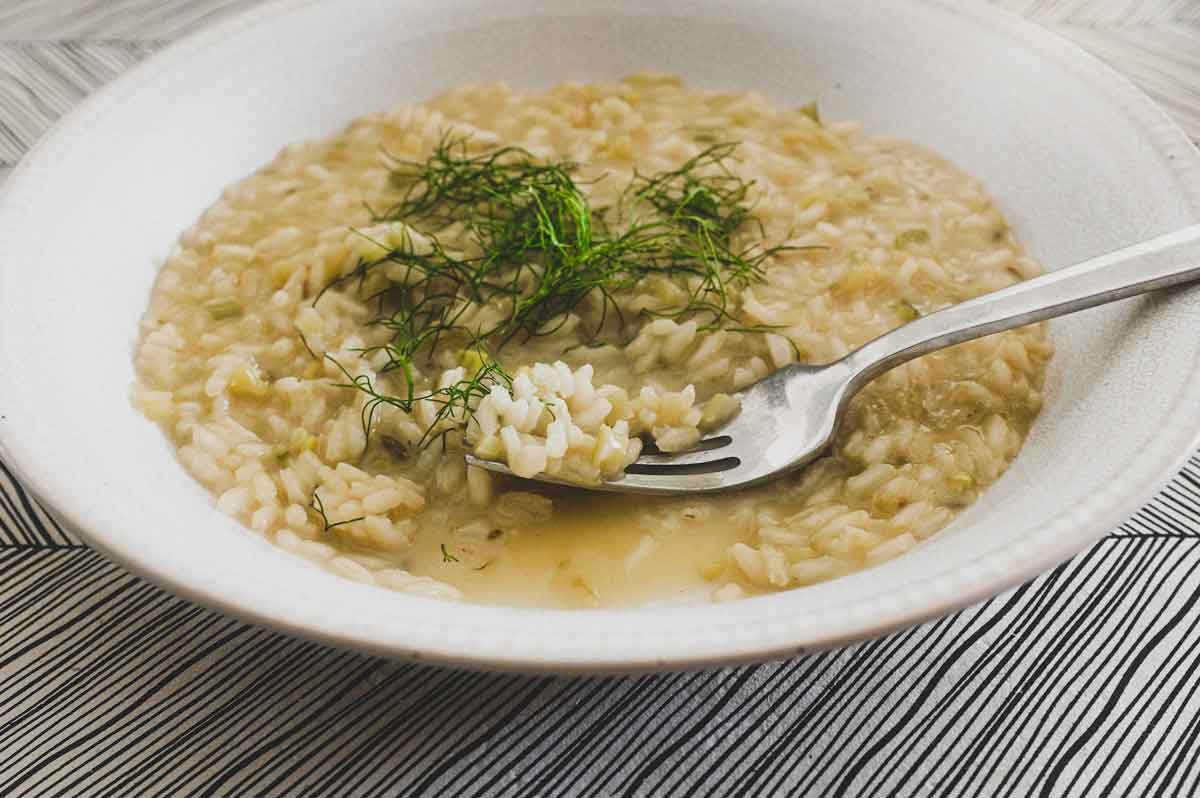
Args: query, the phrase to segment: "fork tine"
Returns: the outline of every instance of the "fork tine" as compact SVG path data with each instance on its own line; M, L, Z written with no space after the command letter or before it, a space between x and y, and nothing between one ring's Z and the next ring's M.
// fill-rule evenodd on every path
M697 462L679 463L674 462L660 463L644 463L636 461L627 467L626 473L645 475L707 474L731 470L741 465L741 459L735 456L715 457Z
M720 490L724 485L719 472L710 474L624 474L620 478L593 485L582 485L560 480L541 474L534 477L538 481L578 488L583 488L608 492L633 492L666 495L673 495ZM496 473L515 476L504 463L478 458L468 452L465 456L469 465L477 466Z
M682 465L697 464L719 459L727 455L726 450L733 442L732 436L726 434L711 437L699 443L696 447L680 452L653 452L641 454L634 463L642 465ZM708 442L713 442L713 445L704 446Z
M671 495L703 493L717 491L726 489L727 485L722 472L706 474L635 474L626 472L619 478L596 485L595 489L613 492L636 492L646 494Z

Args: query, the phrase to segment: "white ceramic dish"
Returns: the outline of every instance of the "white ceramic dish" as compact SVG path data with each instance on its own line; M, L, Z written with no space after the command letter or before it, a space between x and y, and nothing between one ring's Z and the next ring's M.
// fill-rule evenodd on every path
M823 113L930 145L985 181L1030 251L1051 268L1200 220L1200 157L1164 114L1123 79L1077 48L1031 25L989 9L920 3L669 0L658 4L593 0L556 4L538 2L331 0L274 4L200 34L146 62L91 98L41 142L9 179L0 207L0 235L5 243L0 285L0 454L67 525L124 566L190 599L276 629L387 655L472 666L540 670L613 670L689 666L784 656L861 639L949 612L1030 578L1104 535L1150 496L1192 450L1199 426L1200 290L1127 302L1059 321L1046 410L1013 468L953 526L898 560L832 583L731 604L616 612L551 612L441 603L361 586L312 568L215 513L209 498L176 463L163 436L128 405L132 344L156 268L180 232L230 183L264 163L286 142L328 134L358 114L430 95L457 83L502 78L517 84L609 78L643 68L673 71L702 86L757 89L786 104L819 98Z

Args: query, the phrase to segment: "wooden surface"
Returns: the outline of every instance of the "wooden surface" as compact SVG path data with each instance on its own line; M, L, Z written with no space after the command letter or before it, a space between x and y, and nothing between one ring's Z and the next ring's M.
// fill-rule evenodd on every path
M372 796L1031 795L1200 795L1200 461L1196 458L1153 503L1095 547L1040 579L958 615L841 651L763 666L633 678L568 679L481 675L404 665L328 649L243 625L165 594L107 562L62 530L29 499L0 463L0 796ZM230 0L10 0L0 3L0 175L17 162L48 125L93 89L180 35L255 4ZM1200 0L1004 0L1004 5L1068 36L1131 77L1200 140Z

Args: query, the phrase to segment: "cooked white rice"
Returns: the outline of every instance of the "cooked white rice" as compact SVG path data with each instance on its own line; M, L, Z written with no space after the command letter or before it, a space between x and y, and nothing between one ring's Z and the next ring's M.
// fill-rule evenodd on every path
M777 108L755 93L725 94L685 88L673 77L638 75L613 84L564 83L544 93L521 93L501 84L461 87L431 101L361 118L336 137L289 145L266 167L229 188L182 237L158 279L141 327L134 401L175 442L182 465L215 494L217 507L288 550L349 579L422 595L522 604L587 607L706 597L723 600L822 581L900 555L940 529L1007 468L1040 407L1044 368L1053 351L1041 325L996 335L911 361L873 382L853 401L834 453L800 473L748 492L683 500L594 496L506 481L464 464L464 446L508 462L515 472L593 481L619 472L650 438L666 451L688 448L703 427L733 412L729 395L792 361L826 363L913 317L1038 274L980 185L941 159L908 143L862 134L854 123L820 124L806 110ZM766 280L733 294L735 314L745 326L772 325L772 332L705 331L694 319L643 318L638 311L679 302L680 286L651 278L616 297L630 325L623 342L584 347L585 305L552 336L511 342L497 355L516 379L476 403L473 419L439 416L434 402L377 409L368 438L361 419L367 396L344 386L346 374L378 380L379 362L358 350L380 341L365 301L349 288L317 293L377 247L429 248L429 233L401 224L374 225L369 210L395 204L388 158L423 161L450 130L478 148L516 143L541 158L575 160L593 206L612 204L632 176L676 168L717 139L740 142L729 166L752 184L755 224L738 234L744 241L814 247L779 253L768 260ZM461 351L446 350L419 364L414 376L421 389L450 384L466 373ZM437 232L441 245L469 247L450 231ZM481 319L496 311L484 304L469 310ZM438 424L436 445L420 448Z

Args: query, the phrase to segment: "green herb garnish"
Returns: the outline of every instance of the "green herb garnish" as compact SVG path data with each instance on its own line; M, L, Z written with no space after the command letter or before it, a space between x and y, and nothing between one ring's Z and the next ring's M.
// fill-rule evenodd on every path
M314 351L309 344L303 332L297 327L293 328L300 340L304 348L311 357L315 360L320 361L321 359Z
M318 516L323 526L323 532L328 532L337 527L363 520L366 516L362 516L334 523L330 522L318 492L314 490L308 509Z
M459 558L453 555L448 552L445 543L439 545L442 557L442 561L445 563L452 562L459 562Z
M399 264L402 275L369 294L385 311L371 322L388 328L408 357L423 347L434 348L447 333L464 330L459 321L471 303L504 303L508 316L490 328L471 330L472 335L499 349L515 337L527 338L555 333L584 301L600 315L589 335L596 339L611 319L624 323L613 294L634 289L647 276L664 276L687 288L687 302L669 313L647 311L645 315L700 316L707 331L736 324L728 291L761 280L764 261L789 247L734 249L732 234L752 218L746 198L752 184L733 175L725 164L737 148L735 142L710 146L677 169L650 176L637 175L623 193L619 209L593 209L571 176L577 166L567 161L543 163L521 148L506 147L480 155L468 155L466 139L444 139L426 162L398 162L390 180L406 190L400 202L375 218L375 222L400 222L434 230L461 223L481 252L470 258L450 252L430 233L431 251L420 255L406 248L393 249L382 259L360 262L352 272L329 285L358 281L361 288L380 265ZM615 221L623 231L612 232Z
M511 382L489 351L499 351L511 341L551 335L573 322L584 345L600 345L609 336L625 337L626 322L616 297L646 288L648 280L666 280L683 299L673 307L642 310L642 316L697 319L700 331L770 332L772 326L742 324L729 291L763 280L766 260L791 246L738 248L734 234L753 221L748 195L752 185L728 169L737 143L712 144L679 168L647 176L636 173L615 208L593 208L573 177L578 167L569 161L543 162L519 147L506 147L472 155L466 139L445 137L425 162L397 161L388 180L404 193L394 206L374 216L374 223L398 225L387 242L368 239L382 256L361 259L349 273L326 286L317 298L336 286L351 285L378 310L369 323L389 332L387 343L362 350L364 355L384 354L379 376L403 381L399 395L390 394L366 376L354 376L327 354L349 380L339 386L358 389L370 397L362 409L364 431L370 431L376 410L385 405L411 412L415 403L425 398L439 403L437 421L419 444L428 445L444 418L463 421L493 385ZM447 346L459 347L470 344L458 358L467 370L464 379L444 389L417 391L415 363ZM471 242L469 255L446 249L437 234L451 225ZM499 322L467 324L467 312L481 304L501 311Z

